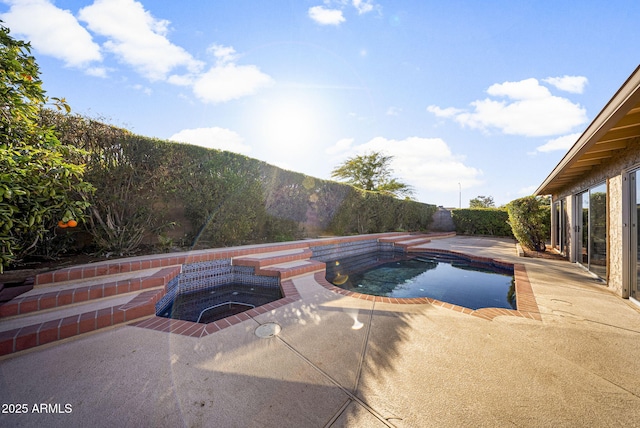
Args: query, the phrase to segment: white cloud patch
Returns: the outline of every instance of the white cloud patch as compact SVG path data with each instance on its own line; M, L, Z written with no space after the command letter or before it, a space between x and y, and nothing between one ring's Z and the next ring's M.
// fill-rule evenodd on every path
M392 106L388 108L386 112L386 115L391 116L399 116L399 115L402 111L402 109L397 107Z
M322 6L315 6L308 9L308 15L312 20L321 25L338 25L345 21L342 10L336 9L328 9Z
M429 192L438 191L453 192L458 190L458 183L465 189L482 184L482 170L464 165L464 157L453 154L448 146L442 139L434 138L411 137L401 140L395 140L377 137L368 142L357 146L352 146L352 139L339 140L331 149L333 153L339 152L338 148L343 147L345 148L340 157L345 158L374 151L381 152L394 157L391 166L395 177L415 187L418 192L423 191Z
M373 11L375 6L374 5L371 1L367 0L352 0L352 4L356 9L358 12L358 14L364 14Z
M346 21L343 13L346 8L353 7L358 14L361 15L369 13L375 10L381 13L381 6L370 0L324 0L324 6L316 6L308 8L308 15L315 23L322 25L332 25L336 26Z
M24 34L38 52L60 59L70 66L82 68L86 74L98 77L106 77L113 69L102 66L105 54L112 54L120 63L131 67L148 81L163 81L171 84L191 87L197 98L204 102L220 103L253 94L259 89L273 84L273 79L254 65L240 65L236 63L239 56L233 47L214 44L210 48L215 64L207 70L204 62L197 60L187 51L169 41L170 24L168 20L155 18L140 2L133 0L96 0L90 5L79 10L77 19L70 11L58 8L49 0L4 0L12 6L8 12L0 16L16 34ZM101 46L93 40L92 33L106 39ZM86 23L86 29L81 23Z
M194 94L202 101L206 103L221 103L256 93L259 89L273 85L274 81L270 76L264 73L255 65L238 65L234 62L237 57L234 48L215 45L210 48L218 62L206 72L195 77L192 82Z
M93 75L104 75L104 69L89 66L89 64L101 61L102 57L99 45L93 41L89 32L78 23L76 19L70 11L57 8L47 0L9 0L10 10L0 16L13 33L25 36L31 43L35 50L43 54L62 60L67 66L87 69Z
M169 140L191 144L213 149L224 150L242 154L246 154L251 151L251 147L243 143L243 138L235 132L228 129L217 127L211 127L209 128L203 128L185 129L169 137Z
M131 66L142 75L151 81L164 80L171 71L179 67L184 67L191 72L196 72L202 68L203 64L195 59L184 49L170 42L166 37L169 27L169 21L156 19L147 11L141 3L133 0L97 0L91 5L79 10L79 19L87 24L89 30L108 39L103 45L105 49L114 54L123 62Z
M345 138L338 141L332 146L325 149L325 153L330 155L334 155L348 151L355 140L352 138Z
M536 148L536 152L547 152L561 150L567 150L574 145L577 140L581 135L580 132L567 135L550 140L545 144Z
M538 187L537 185L533 185L525 187L518 189L518 191L516 192L518 195L525 196L532 195Z
M465 110L451 107L443 109L435 105L427 106L427 111L433 113L435 116L445 118L450 118L454 117L459 114L465 112Z
M572 93L581 94L583 93L585 87L588 83L588 79L583 76L568 76L567 75L560 77L550 77L542 80L545 82L550 84L560 90Z
M534 137L560 135L569 132L577 126L584 124L587 120L585 109L567 99L553 95L548 89L540 84L537 79L532 78L516 82L507 82L492 85L487 91L490 96L503 99L486 98L472 102L470 111L453 108L443 108L432 105L426 109L437 116L453 119L461 125L474 129L479 129L484 131L497 130L505 134Z

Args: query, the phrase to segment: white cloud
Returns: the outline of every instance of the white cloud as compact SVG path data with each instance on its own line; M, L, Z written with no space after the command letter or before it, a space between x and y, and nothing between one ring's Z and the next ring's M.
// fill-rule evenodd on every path
M402 111L402 109L397 107L392 106L388 108L386 112L386 115L393 116L398 116Z
M258 67L251 65L240 66L232 63L217 65L211 68L205 73L197 77L193 85L193 90L196 96L202 101L206 103L221 103L253 94L259 89L264 87L271 86L274 82L270 76L260 71Z
M342 11L337 9L327 9L322 6L316 6L309 8L308 13L309 17L317 23L321 25L338 25L345 21Z
M411 137L401 140L393 140L382 137L376 137L368 142L357 146L351 146L351 140L348 145L345 140L341 140L334 147L342 145L348 148L341 157L348 157L374 151L382 152L394 157L391 166L394 172L394 176L415 187L417 192L424 191L428 192L439 191L451 192L458 191L458 183L464 188L468 188L482 184L482 171L464 164L464 157L453 154L448 146L442 139L434 138Z
M355 7L359 14L364 14L370 12L374 9L374 5L371 1L367 0L353 0L352 4Z
M198 99L204 102L223 102L254 94L258 89L273 84L273 79L254 65L236 65L239 56L233 47L214 44L209 49L216 63L205 71L206 64L196 59L183 48L174 44L168 38L170 21L153 17L140 2L133 0L95 0L92 4L81 9L78 13L79 20L85 23L90 31L105 38L102 48L92 40L92 34L85 29L70 11L59 9L48 0L4 0L12 4L9 12L1 15L14 32L25 34L39 52L61 59L68 65L82 67L87 74L98 77L107 77L107 72L114 70L94 63L103 61L103 53L111 53L122 63L131 67L142 76L151 81L164 81L171 84L190 87Z
M26 36L36 50L41 53L62 60L68 66L82 68L88 67L90 63L103 60L99 45L93 42L91 35L78 22L70 11L57 8L47 0L9 0L10 9L0 17L14 33ZM104 75L104 69L90 68L86 69L93 75Z
M451 107L443 109L439 107L434 105L427 106L427 111L432 113L438 117L446 118L450 118L455 116L458 114L465 112L465 110Z
M487 90L487 94L498 97L507 97L516 100L523 100L544 99L550 97L551 95L550 91L545 87L540 85L537 79L531 78L516 82L505 82L501 84L492 84Z
M567 135L550 140L545 144L536 148L536 152L547 152L559 150L568 150L577 140L581 136L580 132Z
M212 53L217 60L218 64L224 64L228 63L233 62L237 59L237 55L235 50L233 47L214 44L208 48L208 51Z
M325 149L325 153L330 155L334 155L345 152L350 149L352 144L355 140L352 138L345 138L338 141L332 146Z
M584 124L587 120L585 109L578 104L573 103L568 99L552 95L548 88L541 86L536 79L527 79L519 82L505 82L501 84L495 84L488 88L487 93L494 97L505 97L509 100L487 98L483 100L478 100L471 103L472 110L463 110L452 108L443 109L437 106L429 106L427 110L439 117L451 118L463 126L486 131L494 129L509 135L520 135L533 137L559 135L571 131L574 127Z
M583 76L568 76L567 75L560 77L550 77L542 80L552 85L558 89L572 93L581 94L583 93L584 89L588 82L587 78Z
M251 147L243 143L243 138L235 132L228 129L217 127L212 127L208 128L184 129L168 138L169 140L187 143L204 147L245 154L251 152Z
M524 187L519 189L516 193L519 195L525 196L532 195L535 190L537 190L538 186L536 185L532 185L530 186Z
M202 62L196 60L184 49L171 43L166 37L169 26L169 21L156 19L147 11L141 3L133 0L96 0L92 5L82 8L79 12L79 18L86 23L91 31L109 39L103 45L105 49L113 53L123 62L131 66L148 79L152 81L166 79L167 74L179 67L185 67L191 72L198 72L203 66Z

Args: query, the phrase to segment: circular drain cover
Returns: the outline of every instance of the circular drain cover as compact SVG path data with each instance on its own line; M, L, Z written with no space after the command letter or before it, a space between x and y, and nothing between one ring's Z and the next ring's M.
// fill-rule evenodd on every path
M280 332L281 328L279 324L271 322L260 325L260 326L256 328L255 333L257 337L264 338L268 338L272 337L276 335Z

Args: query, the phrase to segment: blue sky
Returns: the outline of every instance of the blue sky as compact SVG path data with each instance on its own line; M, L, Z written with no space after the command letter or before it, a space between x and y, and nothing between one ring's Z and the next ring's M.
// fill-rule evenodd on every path
M349 157L375 150L394 156L394 175L415 187L417 201L458 207L461 192L462 207L477 195L492 196L498 205L533 192L640 62L640 4L637 0L581 1L497 1L238 0L141 1L127 0L0 0L0 18L14 37L31 41L48 95L66 98L74 112L103 120L142 135L231 150L288 169L327 179L333 168Z

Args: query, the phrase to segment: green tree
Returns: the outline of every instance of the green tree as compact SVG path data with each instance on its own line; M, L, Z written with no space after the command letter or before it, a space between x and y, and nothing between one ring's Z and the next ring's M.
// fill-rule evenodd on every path
M30 44L10 37L9 30L0 21L0 246L2 250L0 270L36 251L39 244L53 232L58 221L81 221L88 205L85 196L93 187L81 179L85 168L80 164L82 153L76 147L60 144L52 128L40 125L39 112L49 102L39 77L39 68L31 52ZM70 111L64 99L51 98L56 107Z
M362 155L358 155L350 158L337 167L333 169L331 176L363 190L372 191L390 195L396 197L404 196L409 197L414 193L411 186L391 177L393 171L390 166L393 156L384 155L379 152L373 152Z
M477 196L477 197L470 200L469 204L469 208L473 209L478 208L495 208L495 204L492 196Z

